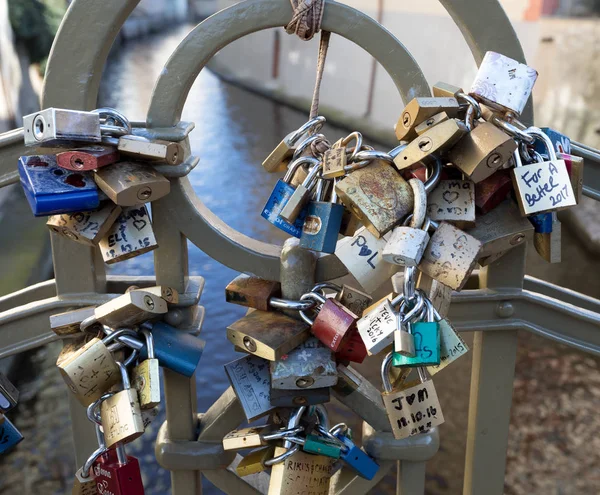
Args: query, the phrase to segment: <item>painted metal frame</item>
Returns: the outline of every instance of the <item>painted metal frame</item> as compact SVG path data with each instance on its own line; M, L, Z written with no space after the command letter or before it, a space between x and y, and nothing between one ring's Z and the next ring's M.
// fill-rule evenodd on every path
M201 278L188 277L187 239L225 265L272 279L285 279L284 291L292 291L291 283L312 271L315 280L326 280L345 274L345 269L331 256L320 257L317 263L294 251L294 245L282 256L281 247L258 242L231 229L210 212L194 194L185 176L198 161L190 155L188 134L194 125L178 122L191 84L208 61L220 48L249 33L286 24L292 12L288 0L246 0L212 16L196 27L176 50L156 84L146 123L137 123L135 133L182 141L187 152L187 162L171 172L172 194L152 204L155 233L160 247L155 253L155 278L107 277L97 252L52 234L53 260L57 278L0 298L0 357L31 349L57 339L47 331L48 316L60 309L104 302L131 285L166 284L189 297L171 317L183 331L202 322L203 309L197 306L203 284ZM502 493L518 329L525 329L589 352L600 354L600 301L524 276L525 246L520 246L477 274L472 285L479 288L454 294L450 317L460 331L475 331L464 493ZM221 437L244 421L242 409L230 387L204 415L196 412L195 376L189 379L165 370L166 421L159 431L155 451L160 464L171 471L173 495L201 494L200 472L226 493L265 493L269 480L265 473L241 480L232 468L240 458L222 451ZM42 105L79 109L95 109L102 68L117 33L139 0L74 0L70 6L53 45L43 89ZM379 391L352 369L345 372L346 386L333 393L364 419L364 447L379 459L383 469L372 483L343 470L334 476L332 493L367 493L395 462L399 461L397 493L424 493L425 463L439 448L438 430L399 442L392 439ZM430 92L419 67L399 41L370 18L347 6L327 0L323 27L357 43L378 59L393 79L403 100ZM478 64L487 50L495 50L525 62L516 34L497 0L440 0L461 30ZM25 153L22 128L0 135L0 186L18 181L16 158ZM72 400L71 409L77 464L81 464L95 446L95 435L81 407ZM586 194L600 199L600 156L596 151L577 144L574 152L586 158ZM522 120L529 122L533 119L530 101Z

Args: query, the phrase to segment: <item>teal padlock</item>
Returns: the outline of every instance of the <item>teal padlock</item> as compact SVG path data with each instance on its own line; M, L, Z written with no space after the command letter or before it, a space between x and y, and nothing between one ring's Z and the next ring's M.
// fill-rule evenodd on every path
M440 335L439 324L436 319L433 305L429 299L425 298L426 310L426 321L421 321L413 323L409 323L414 340L415 346L415 357L408 357L396 352L393 353L393 366L400 367L417 367L435 365L439 365L440 361Z
M302 450L308 453L321 455L332 458L337 459L341 458L342 448L342 444L317 435L309 435L304 439L304 443L302 446Z

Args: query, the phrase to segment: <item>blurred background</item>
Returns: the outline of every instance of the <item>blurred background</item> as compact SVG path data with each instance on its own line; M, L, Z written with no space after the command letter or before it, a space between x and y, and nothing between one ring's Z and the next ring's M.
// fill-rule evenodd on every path
M189 177L200 199L231 227L257 239L281 244L285 236L258 215L277 178L263 173L260 163L282 138L305 121L313 89L318 41L304 43L279 28L255 34L220 51L192 88L182 118L197 124L190 137L194 153L202 160ZM505 494L600 494L600 439L598 435L600 399L599 359L523 332L517 363L505 488ZM535 125L552 127L589 146L600 147L600 0L500 0L519 35L529 64L541 73L534 91ZM0 494L70 494L74 466L66 388L54 365L60 344L0 361L0 370L8 374L21 391L21 404L9 416L26 438L13 452L0 458ZM142 0L120 33L105 67L98 106L113 106L133 120L144 120L154 83L166 60L197 21L236 2L227 0ZM333 36L321 92L321 111L333 124L324 129L331 141L355 129L363 132L368 143L386 151L396 145L392 129L404 105L385 71L357 46ZM20 125L22 115L37 111L47 55L67 5L65 0L0 0L0 133ZM477 69L459 29L437 0L354 0L345 2L382 22L411 52L431 84L441 80L468 89ZM45 219L34 219L17 183L0 190L0 296L53 276ZM244 309L224 303L223 288L236 274L190 245L190 273L207 277L202 302L208 312L202 334L208 345L198 372L199 411L204 411L229 386L221 366L237 357L225 336L225 327L243 315ZM583 203L562 217L563 227L563 263L549 266L530 248L527 273L595 297L600 297L599 265L600 229L597 206L585 197ZM465 357L435 378L447 423L441 428L441 451L428 465L427 494L460 494L462 489L471 362ZM169 475L154 462L153 438L164 417L161 413L147 433L127 449L141 460L147 494L169 493ZM153 274L152 253L110 267L110 273ZM355 417L332 401L334 414L360 429ZM395 493L393 472L372 493ZM376 363L367 361L361 371L379 385ZM205 482L206 493L221 493Z

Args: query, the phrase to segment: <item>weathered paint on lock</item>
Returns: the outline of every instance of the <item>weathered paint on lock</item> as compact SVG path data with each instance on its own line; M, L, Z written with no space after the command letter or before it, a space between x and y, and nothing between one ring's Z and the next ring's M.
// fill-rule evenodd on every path
M393 366L401 367L406 366L411 367L435 365L440 365L440 334L438 322L418 322L416 323L410 323L411 327L411 333L414 335L415 357L408 357L396 352L393 355Z
M300 238L302 234L303 227L307 212L306 208L302 210L297 219L292 223L286 221L280 216L281 212L295 191L294 187L280 179L276 184L260 215L278 228L295 237Z
M297 495L300 488L307 494L314 495L327 495L329 491L331 476L333 475L333 464L334 460L328 457L309 454L300 450L283 462L273 466L271 473L268 495ZM274 455L278 456L283 454L288 450L282 447L276 447Z
M139 205L137 206L124 208L119 216L107 233L104 238L100 240L99 245L103 259L106 264L111 264L135 257L158 248L157 242L155 237L146 205Z
M432 236L429 244L418 267L423 272L455 290L461 290L475 266L482 246L481 242L468 234L450 224L443 222Z
M224 366L227 375L234 391L239 400L248 421L251 422L269 413L275 407L270 404L270 388L271 380L269 370L269 362L266 360L253 355L249 355L243 357Z
M99 113L66 109L52 108L47 108L40 111L23 117L24 141L26 146L42 146L47 147L68 145L72 142L101 142L100 117Z
M391 278L392 275L398 270L397 266L385 262L382 257L382 253L389 239L389 234L378 239L364 227L357 231L353 237L348 237L340 240L337 244L335 254L366 292L372 293Z
M265 280L252 275L240 274L226 286L225 293L225 298L227 302L257 309L264 311L268 311L269 307L269 301L271 297L279 297L281 294L281 286L280 282Z
M334 386L338 381L336 366L331 350L326 347L315 337L311 337L293 350L284 355L278 360L270 363L270 368L272 388L293 390L298 389L310 389Z
M45 216L64 213L73 213L81 211L93 210L99 206L100 202L98 190L91 173L81 172L72 172L58 167L55 155L33 155L19 157L18 168L21 184L28 202L35 216Z
M90 146L63 152L56 154L58 167L74 171L90 171L96 169L115 163L119 160L120 156L118 152L114 147L106 146Z
M336 300L328 298L321 308L314 320L311 330L313 334L325 345L335 352L339 350L350 336L350 332L356 328L356 324L358 317Z
M344 284L341 291L336 294L336 298L343 306L347 308L353 313L359 317L363 315L364 310L372 303L372 297L368 294L364 292L345 284Z
M0 454L3 454L9 451L24 439L23 435L19 431L13 424L9 419L4 416L0 415Z
M271 311L267 312L256 310L227 327L227 337L233 344L245 349L252 354L273 361L279 359L307 339L310 335L309 326L305 323L280 313Z
M367 350L362 338L358 332L358 330L352 330L349 338L335 355L339 361L349 361L361 364L368 355Z
M357 323L358 331L367 349L368 355L373 355L377 354L393 343L394 337L394 333L397 325L396 320L396 315L391 305L390 300L387 298L375 308L360 319Z
M460 107L458 101L453 97L417 97L410 101L404 109L395 127L395 134L399 141L410 141L416 138L417 134L415 128L427 120L442 112L455 116L458 112Z
M521 114L530 96L538 75L536 70L526 65L496 52L488 51L482 61L469 94L478 100L494 109L502 111L510 111Z
M382 253L384 261L402 266L416 266L420 261L430 238L428 233L423 230L410 227L401 226L395 228L391 234L388 242Z
M328 202L318 201L310 202L307 209L300 240L300 246L306 249L327 253L334 253L336 248L337 241L341 226L344 209L342 205Z
M107 495L144 495L144 490L139 463L135 457L127 456L127 464L119 464L115 451L110 449L109 452L100 457L93 466L92 470L96 481L97 493Z
M365 226L376 238L380 238L401 222L412 209L413 205L413 194L412 189L404 179L389 165L381 161L374 161L371 165L355 171L342 180L336 183L335 188L341 200L361 221Z
M510 170L502 169L495 172L487 178L475 185L475 205L480 213L485 214L491 211L504 201L513 189L513 187Z
M85 245L94 246L98 245L102 238L104 238L122 211L121 207L110 202L105 202L107 203L98 210L58 215L53 215L48 219L47 224L50 230L62 236Z
M50 316L50 327L52 331L58 335L67 335L81 333L80 324L86 319L94 315L95 311L95 307L91 306L92 307L87 307L69 311Z

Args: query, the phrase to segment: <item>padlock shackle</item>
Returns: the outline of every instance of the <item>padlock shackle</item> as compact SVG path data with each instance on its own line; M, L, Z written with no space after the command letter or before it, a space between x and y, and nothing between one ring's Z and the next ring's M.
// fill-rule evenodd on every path
M524 132L543 142L548 150L549 161L557 161L558 159L552 141L548 135L544 133L541 129L537 127L532 126L527 128Z
M82 467L81 476L84 478L90 478L90 472L93 466L97 459L108 451L108 448L104 447L100 447L93 452L87 459Z
M298 159L311 144L319 140L323 140L326 141L326 137L322 134L314 134L303 141L296 149L292 158L292 160Z
M291 448L289 446L287 451L280 455L271 459L269 459L264 462L264 466L268 467L283 462L290 457L300 450L300 446L298 444L294 444Z
M97 424L101 426L101 421L99 409L102 402L116 394L113 392L108 392L110 393L103 394L100 398L93 402L87 407L86 412L87 418L92 422Z
M433 160L431 164L431 173L427 179L424 184L426 194L429 194L432 190L436 188L438 184L441 179L443 164L441 160L438 156L434 155L430 155Z
M323 116L317 116L312 119L308 121L295 131L289 139L289 144L293 145L305 134L310 131L313 133L317 133L324 125L327 119Z
M321 292L324 298L323 290L325 289L329 289L337 293L341 292L342 288L338 285L334 284L330 282L325 282L317 284L312 288L311 292Z
M155 355L154 340L153 336L150 330L143 328L140 332L145 337L148 359L156 359Z
M307 300L313 300L318 302L316 303L325 304L326 302L326 298L320 294L313 292L308 293L301 296L301 301ZM308 324L312 326L315 320L310 319L302 309L299 313L302 319Z
M269 306L274 308L281 309L286 309L300 311L307 311L313 308L318 303L314 300L300 301L290 300L279 298L273 297L268 300Z
M321 162L313 158L311 159L318 163L311 168L306 177L302 183L302 186L311 191L315 186L316 182L318 179L323 167L322 162ZM298 160L306 159L311 157L303 157Z
M284 439L290 439L288 438L303 432L305 428L302 426L296 426L298 427L287 429L283 429L273 432L259 435L262 440L266 441L270 441Z
M324 405L320 404L313 406L313 411L312 411L317 417L319 421L319 424L323 426L325 429L329 430L329 421L328 414L327 410Z
M314 167L320 163L318 159L308 156L303 156L294 160L289 164L288 169L283 179L284 183L289 183L300 166L306 164Z
M393 389L391 382L390 377L391 368L393 360L393 352L389 352L385 357L382 362L381 367L381 375L384 391L388 393L392 393Z
M116 365L117 365L120 371L124 390L131 389L131 384L128 373L127 368L124 363L120 362L121 361L116 361Z

